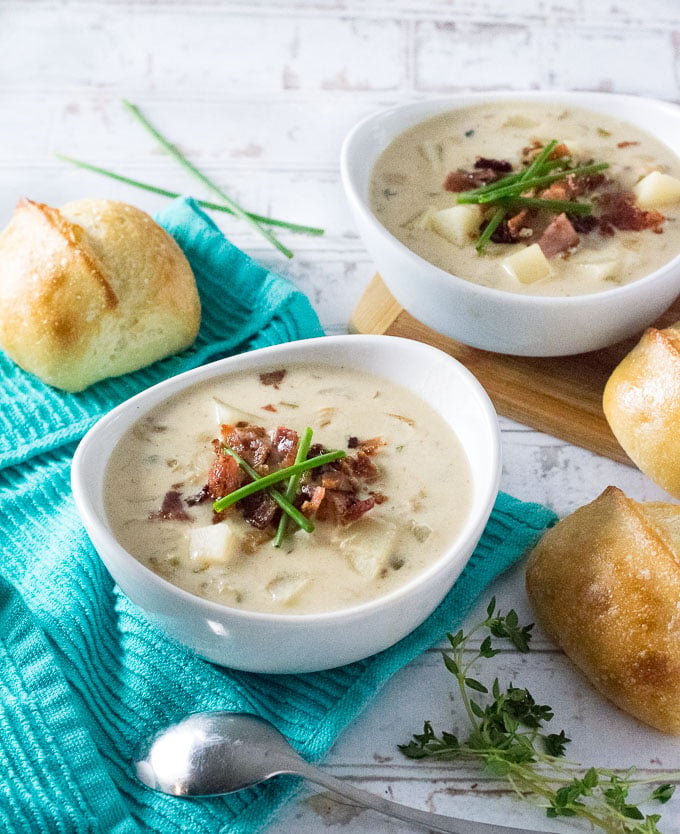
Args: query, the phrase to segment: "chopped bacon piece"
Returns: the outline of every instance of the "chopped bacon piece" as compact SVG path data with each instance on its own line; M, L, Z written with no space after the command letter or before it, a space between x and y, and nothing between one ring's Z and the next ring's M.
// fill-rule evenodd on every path
M470 172L460 171L452 171L447 174L443 186L444 190L455 192L460 192L474 189L495 181L501 177L501 173L490 168L481 168Z
M326 489L324 486L310 485L305 485L300 489L304 499L300 509L303 514L308 517L315 516L326 494Z
M259 376L260 382L264 385L270 385L277 389L287 373L285 369L280 370L261 373Z
M617 142L617 147L620 148L624 148L632 146L640 145L639 141L623 141L618 143Z
M378 474L378 469L370 458L369 454L363 451L359 451L356 456L349 456L339 462L349 468L351 472L355 477L367 480L374 480Z
M271 442L264 427L248 425L240 426L223 425L221 431L224 443L232 449L248 463L259 471L266 463L271 452Z
M357 448L359 445L359 441L357 437L355 436L349 436L347 446L350 450L351 449Z
M569 219L575 231L579 234L588 234L598 227L598 218L593 215L576 215L568 214Z
M375 506L375 496L370 496L365 499L359 499L349 493L332 490L326 490L325 497L318 510L317 515L318 519L338 523L345 524L355 521Z
M529 217L529 213L527 209L523 209L508 219L506 225L511 241L512 242L522 239L523 235L521 233L523 229L528 229L530 228L527 223Z
M259 530L263 530L277 521L280 516L280 511L277 505L268 493L261 491L241 499L237 504L238 508L242 511L244 519L252 526Z
M212 442L215 450L215 457L208 473L207 489L211 497L216 500L225 496L239 488L243 483L242 471L234 458L222 451L220 442L216 440Z
M513 168L512 164L506 160L499 160L481 157L477 157L473 167L476 169L489 169L496 172L504 173L508 173L512 172Z
M601 172L586 174L569 174L566 179L569 184L571 195L570 199L585 194L591 193L607 182L605 174Z
M635 204L635 198L633 192L619 191L603 194L597 199L602 209L600 217L600 229L602 234L610 234L610 227L614 227L620 230L635 231L641 231L647 229L660 233L665 217L659 212L654 210L646 211Z
M579 237L565 213L562 213L553 219L541 236L537 242L547 259L568 251L578 245L579 241Z
M267 411L270 412L275 413L278 411L276 407L272 404L268 404L264 406L262 406L262 409Z
M568 178L551 183L549 187L543 190L540 194L540 199L565 201L573 199L575 193L572 185Z
M367 455L373 455L382 447L386 445L385 439L379 436L371 438L364 441L360 441L357 448Z
M187 512L184 506L181 494L178 490L169 490L165 495L160 510L150 513L149 518L153 520L163 520L190 521L191 517Z
M299 441L298 432L279 425L272 433L271 437L272 449L269 462L276 464L280 468L286 467L294 464L297 452Z

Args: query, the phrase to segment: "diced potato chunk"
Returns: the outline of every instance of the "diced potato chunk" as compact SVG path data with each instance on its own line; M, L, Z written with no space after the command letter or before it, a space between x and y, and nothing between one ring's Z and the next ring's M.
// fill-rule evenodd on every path
M382 570L386 567L393 552L396 535L396 527L380 519L362 518L351 526L349 534L340 542L340 550L345 553L353 569L362 576L370 580L376 579Z
M533 244L527 247L523 248L509 256L503 262L503 268L513 277L520 282L526 284L535 282L548 276L551 271L550 264L538 244Z
M267 590L274 601L283 604L289 604L295 601L310 582L310 578L303 575L279 575L269 582L267 586Z
M190 533L189 548L190 557L192 561L202 566L227 564L239 551L239 537L227 520L218 523L207 526L193 528Z
M680 180L672 176L657 171L653 171L641 179L633 188L639 206L643 209L652 209L680 201Z
M254 425L261 425L262 419L252 414L223 401L216 397L213 398L215 418L218 425L226 424L230 425L234 425L239 422L245 422Z
M430 223L433 230L450 242L458 246L466 246L478 232L482 219L482 208L476 204L459 205L433 212L430 217Z
M621 270L621 263L616 259L612 259L604 261L574 264L574 268L582 275L593 281L611 281L616 282L620 280Z

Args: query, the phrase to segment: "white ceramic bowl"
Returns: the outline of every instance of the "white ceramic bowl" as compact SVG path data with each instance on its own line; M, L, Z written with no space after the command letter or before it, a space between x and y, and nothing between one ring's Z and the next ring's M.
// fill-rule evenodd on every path
M631 96L596 93L537 91L462 94L442 99L413 102L381 111L361 121L346 138L341 153L342 182L361 235L384 281L398 302L418 320L443 334L471 346L502 353L532 356L566 355L598 349L639 332L669 307L680 291L680 256L641 280L600 293L569 297L546 297L516 294L481 286L450 274L416 255L384 228L369 207L369 182L376 159L399 133L445 111L493 101L533 101L558 102L602 112L632 123L654 135L680 156L680 108L673 104Z
M495 411L483 388L461 364L442 352L414 341L380 336L341 336L313 339L271 347L212 363L158 384L114 409L94 426L79 444L72 465L72 486L77 508L94 546L119 587L152 621L171 637L215 663L244 670L271 673L298 673L334 667L364 658L391 646L420 624L438 605L463 569L481 535L497 494L500 472L500 437ZM467 454L472 474L472 507L462 530L445 553L426 571L406 585L377 600L345 610L309 615L278 615L245 611L202 599L175 586L146 568L116 541L109 526L102 496L109 454L129 427L152 407L196 383L246 370L258 371L306 361L342 365L374 373L408 388L430 404L455 431Z

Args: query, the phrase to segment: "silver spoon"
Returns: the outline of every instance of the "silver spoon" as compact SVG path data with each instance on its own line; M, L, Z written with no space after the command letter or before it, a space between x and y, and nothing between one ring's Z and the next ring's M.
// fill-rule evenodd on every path
M246 788L280 774L294 774L329 789L359 805L407 822L412 822L435 831L456 834L535 834L540 832L458 819L417 809L384 799L340 781L304 761L276 728L264 719L250 714L214 711L194 714L154 735L142 748L135 764L137 776L145 785L167 794L186 797L201 797L223 795Z

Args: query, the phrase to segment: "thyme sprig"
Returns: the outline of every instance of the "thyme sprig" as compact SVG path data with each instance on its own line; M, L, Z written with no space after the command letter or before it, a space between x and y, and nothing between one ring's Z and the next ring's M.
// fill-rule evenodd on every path
M465 633L462 629L448 636L449 648L442 653L445 666L454 677L470 726L470 731L465 739L445 730L438 735L429 721L425 722L422 734L414 734L410 742L399 747L403 754L412 759L435 758L479 763L488 776L506 779L520 798L532 800L545 808L548 817L580 817L609 834L659 834L660 814L644 814L629 795L632 788L661 780L636 778L634 767L622 773L609 769L592 767L583 772L578 765L563 758L569 740L563 729L558 733L545 732L544 725L554 717L550 706L537 704L528 690L510 685L504 691L496 677L490 689L471 674L472 666L481 660L494 657L501 651L491 638L508 639L520 652L528 652L532 625L522 626L514 609L502 615L493 597L487 608L486 618ZM674 786L666 781L651 792L648 798L664 804L673 796ZM489 631L476 652L469 652L470 639L480 631ZM477 694L489 696L484 704L477 698ZM675 780L680 779L680 772L669 776Z

